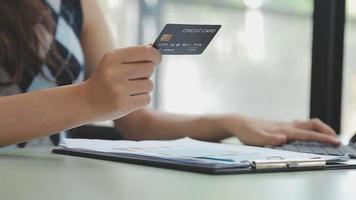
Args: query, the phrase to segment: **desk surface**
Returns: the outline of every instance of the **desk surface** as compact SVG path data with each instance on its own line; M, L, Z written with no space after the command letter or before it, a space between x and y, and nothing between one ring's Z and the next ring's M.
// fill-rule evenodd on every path
M213 199L226 200L231 199L252 200L256 199L311 200L356 200L356 170L348 170L281 173L215 176L192 173L121 163L51 154L48 148L38 149L0 149L0 193L1 199L12 200L33 199L40 200L44 199L61 200L73 199L92 200L120 200L124 199L131 200L176 200L199 199L208 200Z

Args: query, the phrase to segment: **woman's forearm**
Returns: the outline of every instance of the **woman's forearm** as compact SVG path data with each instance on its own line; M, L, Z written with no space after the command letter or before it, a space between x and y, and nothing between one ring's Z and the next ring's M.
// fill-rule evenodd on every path
M245 116L237 115L206 116L198 117L175 115L151 111L144 109L128 115L118 120L115 123L123 135L128 139L140 140L145 139L173 139L188 136L195 139L208 140L218 140L233 136L237 136L243 143L256 146L273 145L281 145L288 141L299 140L310 140L322 142L334 145L340 145L340 141L335 136L335 131L318 119L313 119L304 121L284 122L276 122L257 119Z
M187 136L195 139L208 140L220 140L231 136L231 134L222 128L221 123L224 117L218 116L189 116L177 115L159 112L146 109L143 109L135 112L115 121L116 126L126 139L140 140L145 139L174 139Z
M160 62L161 56L157 50L149 46L142 45L127 48L117 49L109 53L105 54L94 72L88 80L81 84L61 87L12 96L0 97L0 146L11 144L34 138L56 133L60 131L92 122L116 119L147 106L151 100L149 94L153 88L153 84L150 78L154 71L154 66Z
M3 146L20 142L33 138L40 137L56 133L66 129L82 125L86 123L90 122L89 106L82 94L81 85L73 85L71 86L67 86L37 91L29 93L3 97L0 97L0 146Z

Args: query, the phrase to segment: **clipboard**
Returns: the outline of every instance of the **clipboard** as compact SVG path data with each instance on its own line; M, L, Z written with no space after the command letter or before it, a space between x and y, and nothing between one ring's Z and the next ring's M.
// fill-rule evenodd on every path
M350 169L356 169L356 159L344 160L329 160L324 157L308 158L279 158L279 156L273 155L264 159L260 159L230 163L226 162L222 159L204 159L206 158L201 159L182 157L159 157L148 154L141 154L126 152L104 152L85 149L70 148L62 146L57 148L53 149L52 153L81 157L103 160L128 163L133 164L177 170L193 172L205 174L217 175L232 174L268 173L273 172L287 172L304 171L327 170ZM219 144L212 143L206 145L217 145Z

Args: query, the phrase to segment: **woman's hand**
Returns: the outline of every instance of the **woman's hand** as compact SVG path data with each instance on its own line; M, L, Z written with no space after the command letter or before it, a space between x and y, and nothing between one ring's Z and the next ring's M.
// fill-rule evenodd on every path
M336 135L335 131L327 125L318 119L313 119L305 121L296 121L288 123L281 123L257 119L247 117L237 116L227 116L220 120L224 130L238 137L240 141L246 144L251 145L261 146L270 145L272 146L281 145L289 141L297 140L314 141L318 141L334 145L340 145L340 141L335 137Z
M114 119L122 117L129 113L147 106L151 100L149 93L153 90L153 83L150 78L154 71L154 66L160 63L161 59L160 53L155 49L149 46L137 46L133 47L118 49L103 56L94 73L81 87L86 101L90 108L90 113L92 121L97 121Z

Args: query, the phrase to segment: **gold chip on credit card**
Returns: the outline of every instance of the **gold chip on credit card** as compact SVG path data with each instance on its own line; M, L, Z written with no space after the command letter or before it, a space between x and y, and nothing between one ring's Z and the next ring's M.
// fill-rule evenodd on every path
M161 38L160 39L161 42L168 42L172 39L173 35L174 34L163 34Z

